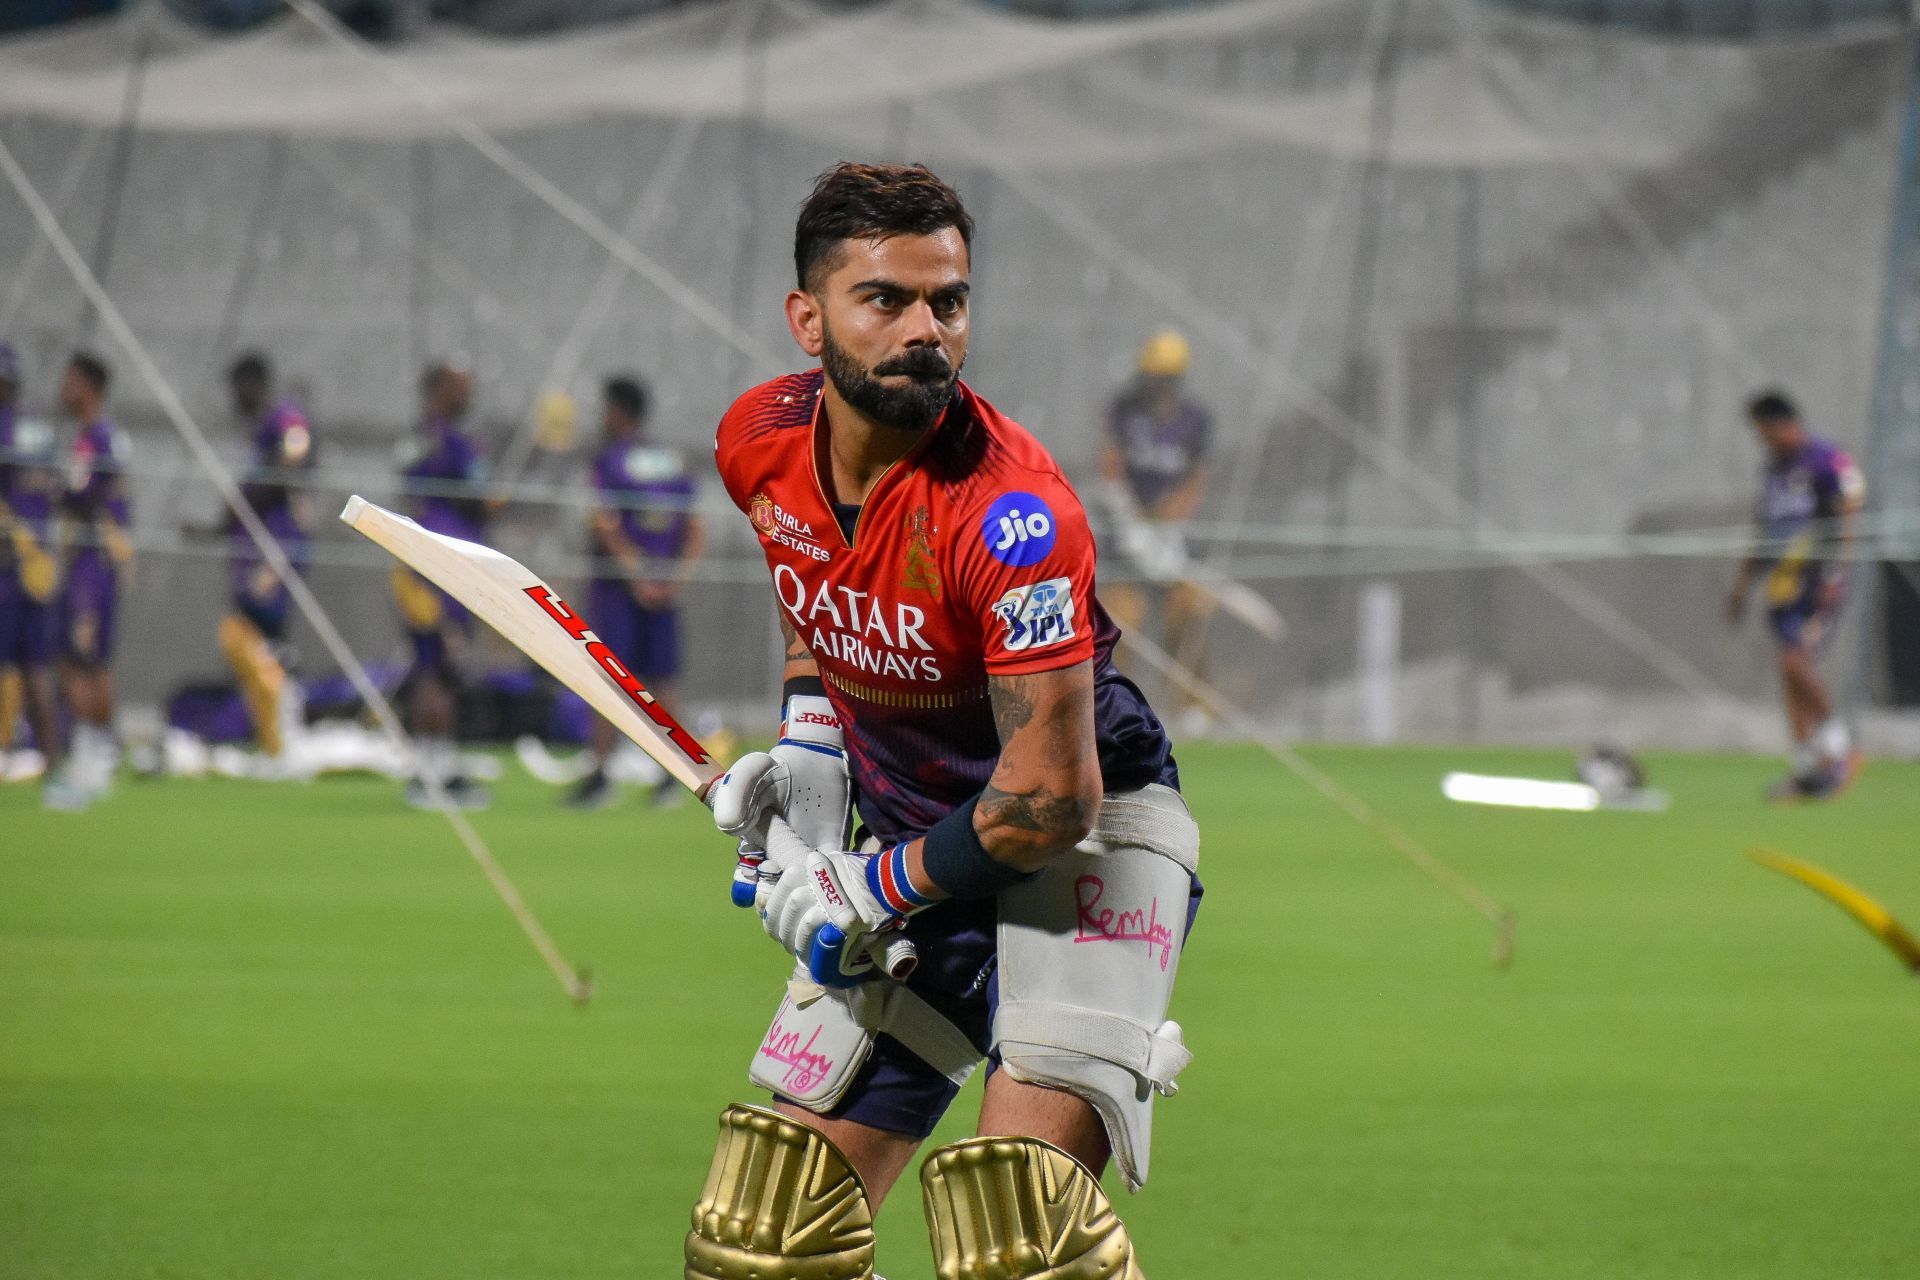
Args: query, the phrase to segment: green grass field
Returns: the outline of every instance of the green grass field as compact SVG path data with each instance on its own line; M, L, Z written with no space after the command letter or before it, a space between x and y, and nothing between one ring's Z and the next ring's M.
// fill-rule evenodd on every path
M1920 764L1875 763L1841 804L1780 812L1757 803L1774 761L1661 755L1649 766L1677 802L1670 814L1525 814L1458 808L1437 795L1446 767L1563 775L1565 756L1517 752L1322 750L1314 758L1520 914L1518 963L1496 972L1486 923L1253 749L1195 746L1182 752L1209 891L1174 1004L1198 1058L1159 1117L1152 1186L1122 1203L1154 1280L1251 1276L1433 1280L1437 1277L1915 1277L1920 1269L1920 986L1867 934L1805 889L1744 861L1743 847L1764 841L1831 867L1920 927ZM724 1102L753 1097L743 1075L786 970L781 955L724 897L730 860L695 808L656 815L637 796L600 815L562 812L543 788L511 775L479 827L565 949L596 970L596 1002L574 1011L437 817L407 812L391 784L345 779L298 787L221 782L123 783L112 801L83 816L43 814L31 789L0 790L0 1278L655 1278L679 1275L679 1244ZM881 1268L893 1280L931 1277L917 1198L909 1182L881 1214ZM941 1133L959 1137L978 1098L972 1087Z

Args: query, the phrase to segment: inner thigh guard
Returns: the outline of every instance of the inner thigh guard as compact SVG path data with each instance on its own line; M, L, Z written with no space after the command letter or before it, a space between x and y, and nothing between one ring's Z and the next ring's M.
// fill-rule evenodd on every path
M1138 1190L1148 1175L1153 1098L1175 1092L1175 1078L1191 1059L1178 1024L1165 1019L1186 931L1199 834L1177 793L1163 786L1104 797L1096 829L1083 844L999 896L999 1000L992 1030L1003 1068L1017 1081L1065 1090L1087 1101L1100 1115L1129 1190Z
M722 1113L717 1151L685 1242L685 1280L872 1280L874 1237L870 1207L859 1175L822 1133L791 1117L758 1107L735 1104Z

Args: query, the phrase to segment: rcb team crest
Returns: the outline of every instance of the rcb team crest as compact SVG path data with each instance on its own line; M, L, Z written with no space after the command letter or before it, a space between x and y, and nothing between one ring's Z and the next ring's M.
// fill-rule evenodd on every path
M754 496L751 500L748 512L751 524L761 533L770 536L775 533L777 526L774 510L774 504L768 495L761 493Z
M926 590L937 600L942 597L942 583L930 544L930 513L927 505L921 505L911 511L906 520L908 543L904 558L902 585L906 590Z

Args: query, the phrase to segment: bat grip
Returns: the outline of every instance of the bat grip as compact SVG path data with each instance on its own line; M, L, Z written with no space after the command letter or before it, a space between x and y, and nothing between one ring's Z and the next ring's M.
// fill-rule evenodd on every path
M864 976L849 975L843 971L843 961L848 939L844 932L834 925L827 924L816 934L808 961L809 975L823 986L845 987L864 980ZM886 937L872 937L865 940L865 954L879 971L895 981L906 981L917 965L917 951L912 942L896 932Z

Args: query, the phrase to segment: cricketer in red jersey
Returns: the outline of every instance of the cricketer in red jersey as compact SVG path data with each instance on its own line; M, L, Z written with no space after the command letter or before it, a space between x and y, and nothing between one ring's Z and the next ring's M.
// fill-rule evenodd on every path
M923 167L843 165L823 175L800 215L787 317L797 344L823 368L777 379L743 395L723 419L715 445L721 479L761 541L787 642L787 696L779 746L738 760L709 796L719 825L743 838L735 901L753 907L799 965L749 1074L777 1097L775 1112L733 1107L686 1245L688 1277L811 1275L827 1254L852 1260L849 1275L871 1275L870 1218L974 1067L988 1063L981 1138L935 1151L921 1171L937 1265L944 1276L968 1258L1028 1258L1012 1275L1139 1277L1130 1239L1098 1188L1098 1172L1116 1155L1130 1188L1146 1180L1152 1101L1191 1059L1166 1008L1195 903L1198 841L1161 723L1110 659L1118 633L1095 597L1095 550L1081 502L1043 446L958 379L967 349L971 222L953 191ZM767 1183L769 1147L801 1152L831 1172L797 1187ZM867 945L903 936L918 950L918 967L886 976L863 958ZM813 849L766 855L768 814L782 816ZM1041 1220L1018 1210L1047 1187ZM849 837L854 810L867 838Z

